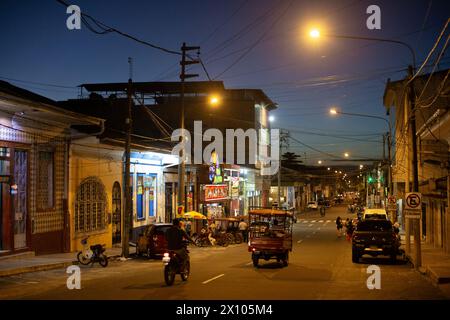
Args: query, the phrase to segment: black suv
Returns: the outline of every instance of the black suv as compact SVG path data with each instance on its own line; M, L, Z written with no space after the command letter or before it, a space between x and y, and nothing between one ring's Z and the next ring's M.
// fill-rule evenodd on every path
M381 219L370 219L368 220L363 220L358 223L352 237L352 261L357 263L362 255L367 254L372 256L385 255L390 256L392 263L395 263L398 252L399 254L400 240L398 234L394 229L392 224L390 221Z

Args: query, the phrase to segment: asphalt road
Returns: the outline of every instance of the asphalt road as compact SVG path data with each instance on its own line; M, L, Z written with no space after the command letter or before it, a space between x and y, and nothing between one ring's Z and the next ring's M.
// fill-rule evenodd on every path
M173 299L179 300L190 299L262 299L266 300L319 299L449 299L444 293L448 291L434 285L425 277L416 272L407 262L399 261L393 266L387 258L367 258L355 265L351 260L351 244L344 239L336 236L335 220L336 216L349 217L344 206L330 208L322 219L317 213L311 213L301 217L294 228L294 247L289 260L289 266L283 267L274 261L262 261L260 268L254 268L246 244L235 245L224 248L191 248L191 276L187 282L182 282L178 275L173 287L167 287L164 282L162 262L157 260L137 259L125 261L111 261L107 268L101 268L98 264L92 267L81 267L81 290L68 290L66 284L68 275L65 270L47 271L0 278L0 299ZM381 289L368 290L367 280L370 275L366 272L369 265L378 265L381 271Z

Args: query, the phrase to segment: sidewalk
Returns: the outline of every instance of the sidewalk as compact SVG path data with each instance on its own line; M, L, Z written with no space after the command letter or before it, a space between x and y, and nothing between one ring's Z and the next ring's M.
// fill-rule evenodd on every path
M73 252L69 253L61 253L36 256L32 253L23 254L1 257L0 260L0 277L2 277L25 273L55 269L61 268L65 268L73 264L77 264L77 252ZM119 247L115 247L106 249L106 254L109 258L113 258L121 256L122 249Z
M421 242L422 260L422 266L419 270L423 273L427 275L432 281L438 284L450 283L450 255L446 254L441 248L435 248L431 245L427 244L423 241ZM412 240L411 243L411 252L406 255L409 261L414 265L414 245ZM405 238L406 237L402 236L402 248L405 249Z

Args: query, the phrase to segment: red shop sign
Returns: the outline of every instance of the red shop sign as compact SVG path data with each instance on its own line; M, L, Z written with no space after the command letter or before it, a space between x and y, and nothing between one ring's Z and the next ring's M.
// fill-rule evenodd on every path
M204 188L204 197L205 201L210 201L227 199L229 198L228 189L228 185L205 185Z

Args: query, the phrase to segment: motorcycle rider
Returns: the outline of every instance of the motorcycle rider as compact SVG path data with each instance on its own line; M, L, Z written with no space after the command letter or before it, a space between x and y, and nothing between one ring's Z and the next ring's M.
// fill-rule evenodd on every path
M166 232L166 238L168 250L173 251L179 256L183 265L188 257L188 252L183 242L184 239L188 240L189 242L194 243L187 233L181 228L179 219L173 219L173 225Z

